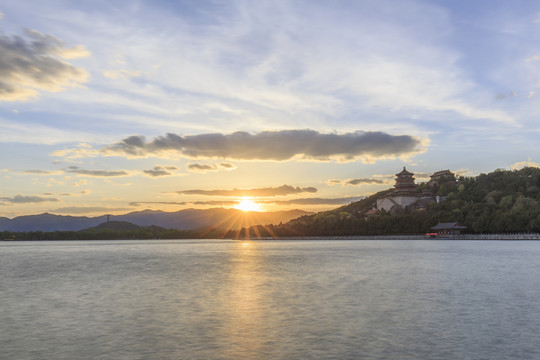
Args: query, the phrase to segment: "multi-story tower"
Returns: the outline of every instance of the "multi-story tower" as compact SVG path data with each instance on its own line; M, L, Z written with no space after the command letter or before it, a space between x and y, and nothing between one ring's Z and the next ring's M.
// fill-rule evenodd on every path
M377 199L377 209L389 211L395 207L400 208L404 208L417 202L421 196L417 189L416 185L414 181L413 173L408 172L405 167L400 173L396 174L396 178L393 192L384 197Z
M397 196L398 195L406 195L413 194L417 195L418 193L414 180L413 173L408 172L404 166L402 171L396 175L395 186L394 185L395 190L393 191L393 195Z

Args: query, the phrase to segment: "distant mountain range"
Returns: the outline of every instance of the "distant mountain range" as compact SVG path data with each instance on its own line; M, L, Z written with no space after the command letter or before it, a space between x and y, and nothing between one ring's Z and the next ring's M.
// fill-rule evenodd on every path
M296 210L272 212L245 212L235 209L213 208L215 209L187 209L174 212L170 212L147 210L129 213L122 215L110 216L109 220L129 222L139 226L158 226L170 229L189 230L209 227L225 229L237 229L254 225L277 224L291 220L311 213L300 210ZM17 232L28 231L78 231L97 226L107 221L107 215L95 217L75 216L67 216L45 213L37 215L22 216L11 219L0 217L0 231L13 231Z

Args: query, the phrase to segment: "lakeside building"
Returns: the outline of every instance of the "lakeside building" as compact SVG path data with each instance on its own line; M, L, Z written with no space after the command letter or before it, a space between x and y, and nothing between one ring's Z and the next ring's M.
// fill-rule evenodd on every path
M435 197L431 190L420 191L415 183L414 173L408 172L405 166L402 171L396 174L396 179L393 191L385 196L377 199L376 210L379 211L384 210L388 212L392 212L414 205L420 210L427 204L431 202L440 201L441 197ZM448 170L444 170L434 173L430 178L429 185L432 189L442 183L450 181L455 181L455 177L453 173Z
M462 230L466 229L468 227L462 226L456 222L452 222L450 223L440 223L435 226L431 227L431 231L432 230L436 231L437 237L452 237L452 238L456 237L460 235Z

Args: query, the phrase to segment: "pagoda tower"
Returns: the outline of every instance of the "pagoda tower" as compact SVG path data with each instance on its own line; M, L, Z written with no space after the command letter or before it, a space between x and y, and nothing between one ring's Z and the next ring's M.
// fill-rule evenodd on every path
M407 171L405 166L402 171L396 175L396 182L394 187L395 189L393 193L395 195L404 195L417 194L417 189L413 175L413 173Z
M421 198L421 194L419 192L415 183L414 174L408 171L403 166L403 170L397 174L393 191L385 196L381 197L377 199L377 209L382 210L391 211L400 208L404 208L417 202Z

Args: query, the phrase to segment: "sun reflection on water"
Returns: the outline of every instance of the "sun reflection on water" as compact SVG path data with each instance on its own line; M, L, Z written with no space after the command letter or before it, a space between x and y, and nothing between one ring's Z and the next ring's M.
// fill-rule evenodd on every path
M266 280L259 260L257 244L251 241L239 241L236 245L230 273L230 282L231 286L229 292L224 300L224 312L228 314L223 336L229 339L230 346L227 350L226 358L255 358L261 355L265 343L264 322L264 311L263 290Z

